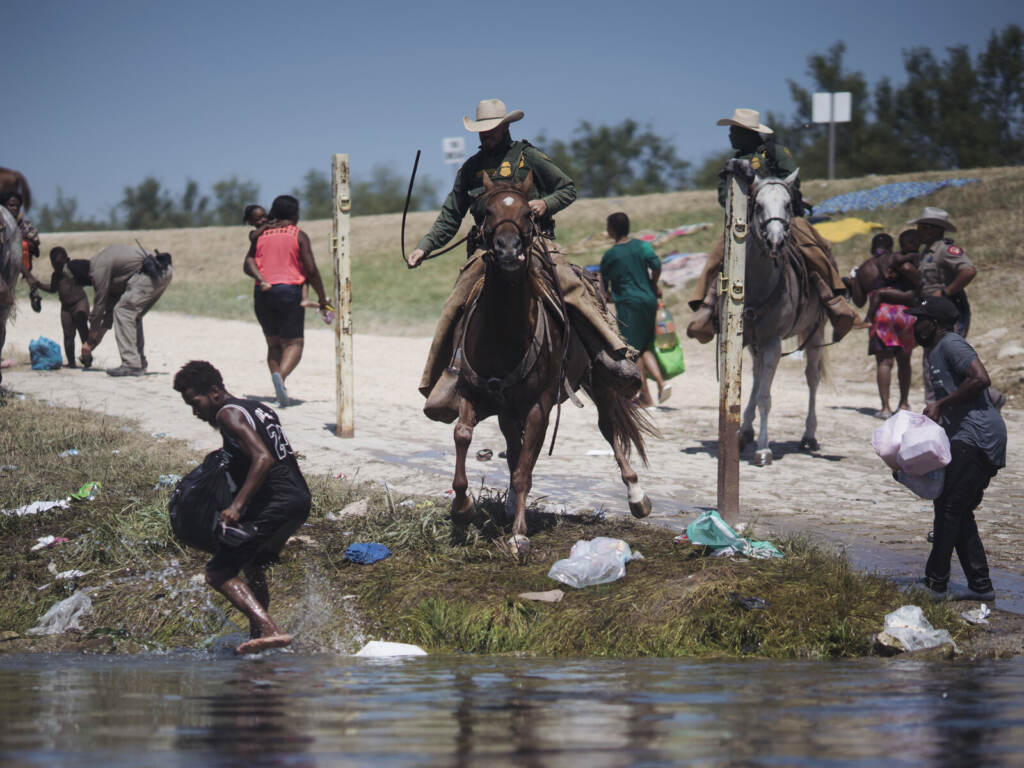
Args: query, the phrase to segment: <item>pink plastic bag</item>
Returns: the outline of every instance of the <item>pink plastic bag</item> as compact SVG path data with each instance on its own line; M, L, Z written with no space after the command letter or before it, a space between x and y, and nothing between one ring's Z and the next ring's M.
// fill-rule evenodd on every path
M900 468L897 459L903 435L907 429L922 419L927 419L921 414L916 414L907 410L900 410L875 429L872 438L872 446L876 452L891 469L895 470Z
M945 466L952 460L949 441L944 429L940 425L923 415L917 415L919 419L903 433L897 457L897 462L900 468L909 475L921 476Z

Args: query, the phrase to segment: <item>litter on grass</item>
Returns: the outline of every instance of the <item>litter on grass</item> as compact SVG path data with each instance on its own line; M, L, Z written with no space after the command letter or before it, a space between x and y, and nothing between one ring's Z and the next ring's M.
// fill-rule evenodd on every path
M524 592L517 595L520 599L534 601L553 603L560 602L564 596L564 592L559 589L537 592Z
M592 540L578 540L572 547L569 558L556 561L549 570L548 577L575 588L580 588L613 582L623 577L626 572L626 563L632 560L642 559L642 555L631 551L629 546L624 540L605 537L597 537Z
M39 620L38 624L26 632L27 635L48 635L61 634L72 629L83 629L81 619L92 612L92 602L87 590L79 590L69 597L53 605Z
M708 547L715 550L715 554L723 556L742 555L757 559L782 558L783 554L769 542L740 537L719 515L714 509L703 513L686 527L686 535L692 544Z
M362 564L371 564L391 556L391 551L384 545L373 542L366 543L355 543L348 546L342 559L355 563Z
M65 458L79 455L79 449L73 448L61 452L57 455L60 457Z
M70 506L67 500L62 500L58 501L36 501L15 509L10 509L0 510L0 515L9 516L23 516L36 514L57 508L62 509L66 509Z
M175 488L181 479L181 475L170 473L172 474L161 474L158 479L157 483L154 485L153 490L158 490L161 488L167 488L171 489Z
M93 500L98 496L102 486L100 482L96 481L89 481L81 486L79 490L70 494L70 498L81 501L89 501Z
M962 612L961 617L969 623L975 625L988 624L988 617L992 612L985 603L981 603L978 608Z
M45 548L52 547L70 540L66 538L57 536L49 535L37 538L37 543L30 548L29 552L35 552Z
M905 650L912 651L936 647L946 644L952 644L956 651L956 644L947 630L936 630L924 616L921 607L910 605L905 605L885 616L884 632L891 637L898 641Z

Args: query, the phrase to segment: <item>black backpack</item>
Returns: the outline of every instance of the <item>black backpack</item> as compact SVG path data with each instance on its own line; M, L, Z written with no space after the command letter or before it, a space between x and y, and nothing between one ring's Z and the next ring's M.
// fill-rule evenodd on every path
M216 450L207 455L203 462L180 480L168 503L168 508L172 532L181 543L212 553L217 549L221 529L220 512L231 504L237 490L228 472L228 456L223 450Z

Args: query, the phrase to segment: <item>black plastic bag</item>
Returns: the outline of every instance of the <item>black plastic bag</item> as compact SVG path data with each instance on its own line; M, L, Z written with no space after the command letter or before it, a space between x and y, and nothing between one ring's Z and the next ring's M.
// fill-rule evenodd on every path
M168 503L168 508L172 532L181 543L212 553L217 548L221 531L220 512L231 504L237 490L228 472L228 458L222 449L207 454L203 462L180 480Z

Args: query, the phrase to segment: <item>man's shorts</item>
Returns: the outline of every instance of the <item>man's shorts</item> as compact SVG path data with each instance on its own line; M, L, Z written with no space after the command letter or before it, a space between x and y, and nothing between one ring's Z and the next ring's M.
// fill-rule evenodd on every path
M257 285L254 291L254 305L255 313L265 336L286 339L301 339L304 335L304 323L305 311L301 304L302 285L275 284L267 291L262 291Z
M265 499L255 498L248 506L240 523L246 527L255 529L255 535L245 543L235 546L221 544L206 565L207 573L230 574L234 576L247 565L264 566L276 562L286 542L306 521L311 507L311 496L307 493L296 492L287 494L276 494Z

